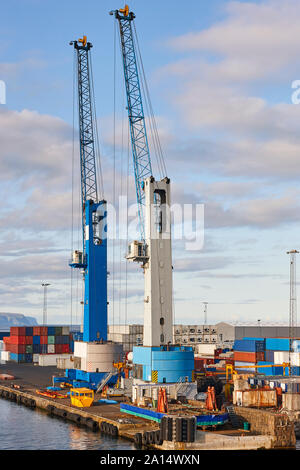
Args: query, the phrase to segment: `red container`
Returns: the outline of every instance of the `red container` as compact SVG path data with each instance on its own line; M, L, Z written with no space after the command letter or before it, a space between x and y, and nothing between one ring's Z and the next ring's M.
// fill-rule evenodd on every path
M25 344L28 345L33 344L33 337L31 336L26 336L25 339Z
M48 336L40 336L40 344L47 345L48 343Z
M40 333L41 327L37 326L38 327L33 327L33 335L38 336L40 336L41 332Z
M24 345L26 344L25 339L27 337L23 336L11 336L10 339L10 344L24 344Z
M69 350L69 344L65 344L61 345L62 347L62 353L67 353L71 352Z
M26 346L21 344L10 344L8 349L11 353L20 354L25 354L25 350Z
M24 327L12 327L11 326L10 331L11 336L25 336L26 328Z
M42 326L40 328L40 336L48 336L48 327Z
M55 347L55 352L56 354L60 354L62 353L62 349L63 345L61 344L56 344Z
M8 337L3 337L4 344L5 343L9 343L10 341L10 336L6 336Z

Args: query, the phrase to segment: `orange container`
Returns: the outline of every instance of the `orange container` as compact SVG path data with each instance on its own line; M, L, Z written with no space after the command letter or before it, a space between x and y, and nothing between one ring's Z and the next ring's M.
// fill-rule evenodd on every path
M238 351L234 351L234 361L241 362L257 363L259 361L264 361L264 352L250 352Z
M38 327L33 327L33 335L38 336L41 334L40 329L41 331L41 327L37 326Z
M47 346L48 342L48 336L40 336L40 344L44 345L46 344Z

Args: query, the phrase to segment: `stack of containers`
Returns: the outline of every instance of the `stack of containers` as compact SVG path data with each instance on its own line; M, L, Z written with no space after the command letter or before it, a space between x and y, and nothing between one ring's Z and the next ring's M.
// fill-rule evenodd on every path
M233 356L235 368L236 368L238 373L256 373L258 363L265 360L265 343L264 339L260 338L243 338L234 342L233 349L234 351Z
M20 363L26 363L39 362L39 354L67 354L71 352L73 339L70 335L69 328L65 326L61 327L51 326L37 326L35 327L11 327L9 337L4 338L5 350L10 352L10 360Z
M288 376L289 372L288 368L283 369L282 363L289 363L293 367L292 374L295 375L300 375L300 361L298 362L300 355L296 353L290 353L290 338L266 338L265 343L265 361L260 362L261 367L258 369L258 373L262 373L266 375L283 375L284 373ZM263 367L267 365L274 367ZM295 343L295 348L297 345Z

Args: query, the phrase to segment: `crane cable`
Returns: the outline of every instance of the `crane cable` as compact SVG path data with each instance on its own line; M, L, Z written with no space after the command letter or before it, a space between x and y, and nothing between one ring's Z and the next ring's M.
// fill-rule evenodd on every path
M152 105L144 67L137 33L134 21L133 23L133 30L134 28L133 40L137 54L137 64L139 75L141 78L141 83L145 100L147 111L149 118L150 134L154 149L158 167L161 178L167 175L163 152L161 145L156 123L155 117Z

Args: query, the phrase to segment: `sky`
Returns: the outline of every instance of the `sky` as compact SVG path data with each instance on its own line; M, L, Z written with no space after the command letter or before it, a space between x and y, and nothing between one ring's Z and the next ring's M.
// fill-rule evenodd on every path
M288 321L289 303L289 258L286 251L299 249L300 201L298 182L300 175L300 109L292 83L300 78L300 61L298 42L300 31L300 3L296 0L235 1L213 0L209 2L189 1L187 5L167 0L150 2L134 0L128 6L136 15L135 24L168 175L172 182L172 201L176 204L204 205L204 246L196 250L186 250L186 240L173 240L174 319L176 323L202 323L204 318L204 302L208 302L208 322L229 321ZM92 43L93 72L105 197L111 203L128 190L130 202L135 200L133 171L127 179L126 166L130 151L126 137L128 130L121 62L115 18L107 13L124 6L112 0L94 1L12 0L1 6L0 57L0 80L6 84L6 104L0 104L0 254L1 260L0 287L1 311L25 313L42 321L43 305L42 282L48 281L48 321L54 323L80 323L82 284L79 272L72 274L68 264L72 246L79 245L79 168L77 111L74 102L74 52L68 43L86 34ZM125 261L126 243L109 243L109 322L143 322L143 278L140 268ZM72 162L74 162L74 184L72 192Z

